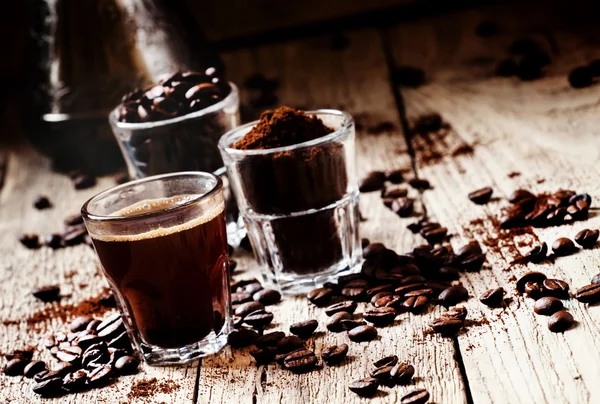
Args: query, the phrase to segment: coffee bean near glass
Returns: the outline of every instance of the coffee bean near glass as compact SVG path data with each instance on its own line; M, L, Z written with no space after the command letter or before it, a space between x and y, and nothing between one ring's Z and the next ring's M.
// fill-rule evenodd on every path
M196 172L182 172L148 177L121 185L98 194L83 205L82 214L105 275L113 291L133 345L149 364L161 365L182 363L217 352L226 344L231 325L231 300L223 184L220 178L210 173Z

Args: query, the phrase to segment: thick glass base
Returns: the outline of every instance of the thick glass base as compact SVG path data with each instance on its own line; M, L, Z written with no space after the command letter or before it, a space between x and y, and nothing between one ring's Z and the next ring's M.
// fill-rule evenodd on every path
M320 287L326 282L336 282L338 277L354 273L359 273L362 267L358 264L351 267L347 266L340 269L335 267L328 271L323 272L316 275L307 275L303 276L295 275L289 277L281 276L278 278L277 283L269 282L269 279L264 279L266 285L272 288L277 289L283 294L292 295L306 294L315 288Z

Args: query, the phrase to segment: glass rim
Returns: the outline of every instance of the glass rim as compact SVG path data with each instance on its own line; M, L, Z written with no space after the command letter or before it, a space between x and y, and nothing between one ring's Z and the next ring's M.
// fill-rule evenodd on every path
M196 118L223 109L223 107L233 99L239 97L239 91L236 85L232 82L228 81L227 83L231 90L225 98L218 102L200 110L180 116L163 120L150 122L121 122L116 119L116 114L118 109L121 105L121 103L109 112L109 120L110 124L121 129L131 129L129 130L154 128L171 124L178 123L191 118Z
M256 125L260 121L257 120L238 126L228 131L219 139L218 146L220 150L232 155L266 155L274 153L289 151L301 148L316 146L330 141L343 136L354 123L354 119L348 112L332 109L316 109L318 110L302 111L308 115L332 115L344 117L344 119L340 127L333 132L321 137L315 139L292 145L265 149L257 149L243 150L232 148L228 139L240 131Z
M207 198L213 196L223 189L223 183L221 178L209 172L193 171L187 171L183 172L167 173L142 178L125 183L105 190L93 196L84 203L81 209L81 213L85 220L100 222L124 222L145 219L166 214L170 214L178 212L198 203ZM89 212L88 208L89 204L112 193L120 191L132 185L137 185L158 180L182 176L191 177L207 177L215 180L215 184L213 188L204 194L195 197L182 204L154 211L124 216L117 216L93 214Z

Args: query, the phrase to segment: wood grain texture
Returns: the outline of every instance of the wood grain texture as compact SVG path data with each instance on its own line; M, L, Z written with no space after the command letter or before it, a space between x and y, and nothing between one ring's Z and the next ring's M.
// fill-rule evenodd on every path
M273 329L288 331L292 322L315 318L320 323L316 337L308 341L308 346L314 349L318 356L324 347L344 342L350 344L349 359L343 365L323 368L303 375L295 375L274 364L257 368L246 350L232 350L227 348L219 355L203 360L200 378L199 402L224 403L269 403L273 402L290 403L310 402L327 403L351 403L365 401L348 390L347 386L350 381L368 376L372 361L389 354L396 354L402 359L411 361L416 368L416 380L412 386L383 389L371 402L398 402L407 389L417 386L427 388L431 393L433 402L466 403L466 397L463 384L455 358L454 346L451 340L422 335L435 313L431 312L422 316L400 315L395 326L379 329L380 338L370 343L351 343L345 333L334 334L325 330L324 323L327 318L322 309L314 308L304 297L288 298L273 308L276 323ZM225 56L230 76L236 82L243 83L245 78L258 71L269 77L280 78L280 103L288 105L302 105L308 108L331 107L344 109L355 115L366 115L367 127L382 121L389 121L398 126L398 119L392 95L387 80L387 72L380 44L380 38L376 31L361 31L350 34L350 47L342 52L333 52L327 49L327 37L276 46L240 51ZM413 219L400 219L382 205L379 193L361 194L361 212L368 220L361 224L361 235L375 241L381 241L400 252L407 251L420 242L405 228ZM397 129L392 132L378 135L360 132L357 138L358 173L362 175L373 169L408 168L410 164L403 138ZM241 262L241 267L253 267L253 261ZM361 304L357 312L363 312L365 305Z
M481 273L464 274L463 279L473 298L467 303L473 320L486 320L459 336L458 341L474 402L593 403L600 399L596 381L600 370L595 364L599 359L597 336L600 318L599 308L581 304L573 299L564 303L577 320L576 326L563 334L552 334L547 328L547 317L532 314L533 301L516 295L514 279L529 270L540 270L549 276L566 280L573 290L586 284L599 270L600 256L597 248L538 265L509 265L511 261L540 240L550 244L560 236L572 237L582 228L599 228L600 219L594 211L589 220L571 225L534 230L532 235L496 239L497 233L493 223L501 207L509 205L504 198L516 188L525 188L537 192L552 192L562 188L591 193L596 207L600 192L596 163L600 142L596 134L598 125L597 109L598 87L576 90L570 88L566 79L569 70L598 56L588 35L563 31L566 21L525 9L519 18L501 6L478 12L470 12L431 21L427 24L415 24L399 27L392 32L396 63L422 66L429 75L429 83L421 88L404 91L409 117L414 118L424 113L438 111L455 129L444 135L419 136L414 139L420 175L430 180L435 189L424 193L424 201L431 216L449 228L455 248L475 237L482 244L488 243L487 264ZM472 65L471 61L506 57L506 48L514 39L527 35L538 37L547 27L548 23L560 49L542 79L532 82L492 77L494 64ZM476 300L487 288L503 286L512 300L506 308L489 309ZM506 32L497 38L487 39L475 38L473 34L476 24L486 18L498 20ZM466 193L490 185L499 199L484 206L476 206L467 199ZM474 153L454 156L450 152L465 142L474 148ZM410 39L417 36L426 44L418 48Z

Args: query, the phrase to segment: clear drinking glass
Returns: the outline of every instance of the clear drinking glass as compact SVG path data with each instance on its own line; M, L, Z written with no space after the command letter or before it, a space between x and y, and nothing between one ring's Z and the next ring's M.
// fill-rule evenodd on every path
M181 363L216 352L224 346L231 327L230 312L231 301L222 181L211 173L183 172L149 177L121 185L103 192L88 200L82 208L82 215L107 279L113 291L130 337L136 348L150 364L170 364Z
M290 146L260 150L240 150L230 147L246 135L259 121L253 122L231 130L220 139L219 146L232 188L235 195L257 259L260 264L264 281L286 293L302 293L347 271L355 271L362 254L358 229L359 220L358 205L359 195L355 164L355 128L353 118L345 112L333 110L318 110L305 112L319 118L336 132L314 140Z
M231 90L228 96L219 102L201 110L183 116L152 122L136 123L118 122L117 117L118 106L109 115L110 125L126 162L130 178L137 179L160 174L185 171L206 171L220 175L223 164L217 145L220 137L226 132L239 125L239 93L235 84L229 83ZM226 196L227 204L226 214L228 233L232 244L237 245L245 234L236 203Z

